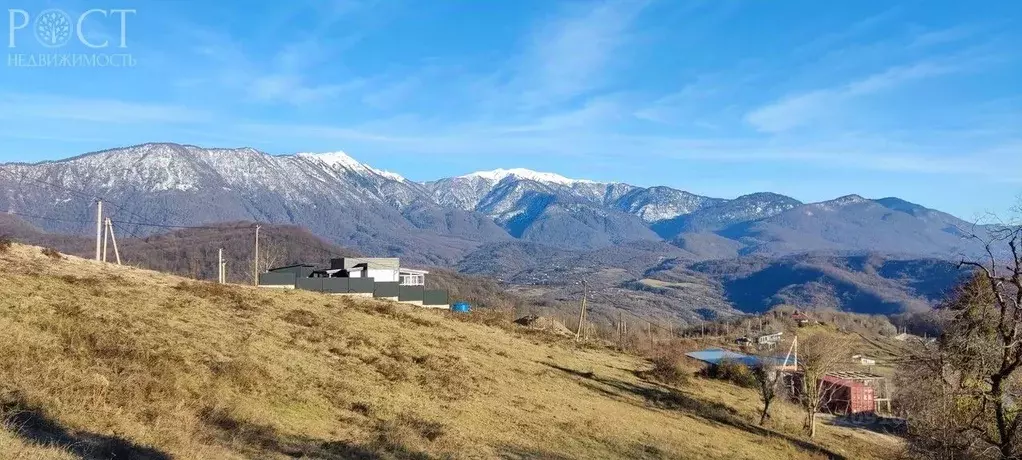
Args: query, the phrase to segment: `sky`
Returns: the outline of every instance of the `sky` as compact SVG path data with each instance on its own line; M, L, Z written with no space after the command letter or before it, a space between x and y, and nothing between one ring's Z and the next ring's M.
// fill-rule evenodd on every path
M334 0L249 1L7 0L5 67L0 65L0 161L36 162L147 142L176 142L211 147L253 147L273 154L343 151L361 161L421 181L498 168L522 167L577 178L675 187L695 193L728 198L759 191L783 193L805 201L821 201L852 193L873 198L896 196L969 219L1010 210L1022 193L1022 3L1015 1L734 1L638 0L574 2L543 0L490 1ZM62 16L71 33L55 34L45 25Z

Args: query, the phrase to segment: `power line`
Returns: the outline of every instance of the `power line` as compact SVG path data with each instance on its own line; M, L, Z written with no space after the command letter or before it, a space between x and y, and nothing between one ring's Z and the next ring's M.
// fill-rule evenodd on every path
M98 195L93 195L87 192L68 187L39 179L36 179L23 174L19 176L13 172L5 169L0 169L0 172L4 172L8 174L16 180L27 180L62 190L90 200L102 200L106 204L113 206L116 210L110 215L115 215L119 212L124 212L132 216L141 220L147 220L147 218L131 210L125 205ZM131 223L133 224L153 227L160 226L157 224L153 224ZM180 219L181 215L167 209L165 209L166 212L175 215ZM193 228L188 226L179 226L173 227L169 226L165 228Z
M124 225L133 225L138 226L159 228L178 229L205 229L222 230L226 228L223 226L200 226L178 225L161 224L142 222L112 220L112 222L118 223ZM249 228L247 227L235 227L238 228ZM255 224L251 227L254 228Z
M17 212L7 211L2 213L22 217L37 219L50 221L66 223L71 223L84 224L91 223L90 221L82 220L74 220L54 218L45 216L36 215Z

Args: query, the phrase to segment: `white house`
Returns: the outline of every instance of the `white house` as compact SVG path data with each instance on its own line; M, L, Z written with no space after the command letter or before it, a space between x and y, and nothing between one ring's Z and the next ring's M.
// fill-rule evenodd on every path
M357 278L373 278L375 282L398 282L402 285L409 286L422 286L426 275L429 271L404 268L400 267L400 260L396 258L376 258L353 257L349 258L339 258L331 260L331 270L343 271L342 277Z
M870 357L866 355L853 355L852 357L853 361L857 362L861 365L868 366L873 366L877 364L875 358Z

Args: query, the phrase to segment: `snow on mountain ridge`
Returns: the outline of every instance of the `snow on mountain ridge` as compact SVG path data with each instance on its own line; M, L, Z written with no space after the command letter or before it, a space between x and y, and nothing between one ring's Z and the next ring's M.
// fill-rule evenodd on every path
M304 152L295 154L294 156L316 160L320 161L328 165L333 166L339 165L351 169L362 169L367 167L342 151L336 151L334 152L316 153Z
M544 172L540 172L523 168L514 168L508 169L498 168L498 169L487 171L479 171L458 177L465 178L472 178L476 177L498 182L510 176L513 176L521 179L565 185L571 185L581 183L596 183L595 181L580 179L571 179L555 173Z

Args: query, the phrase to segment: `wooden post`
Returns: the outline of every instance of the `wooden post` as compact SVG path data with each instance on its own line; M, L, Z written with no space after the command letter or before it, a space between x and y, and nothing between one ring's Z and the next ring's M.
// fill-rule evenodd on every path
M618 330L619 340L619 349L624 351L624 332L623 313L619 312Z
M254 260L253 285L258 286L259 262L259 238L260 226L256 224L255 231L255 237Z
M101 238L103 217L102 216L102 200L97 200L97 211L96 232L96 236L95 261L101 261Z
M650 342L651 350L651 355L655 350L655 346L653 337L652 332L652 324L651 322L647 322L647 330Z
M582 280L583 288L583 295L581 303L579 319L578 325L576 333L576 341L582 340L582 333L586 314L587 292L587 283L585 279Z
M108 230L113 246L115 256L117 264L121 266L121 261L114 231L111 220L107 217Z

